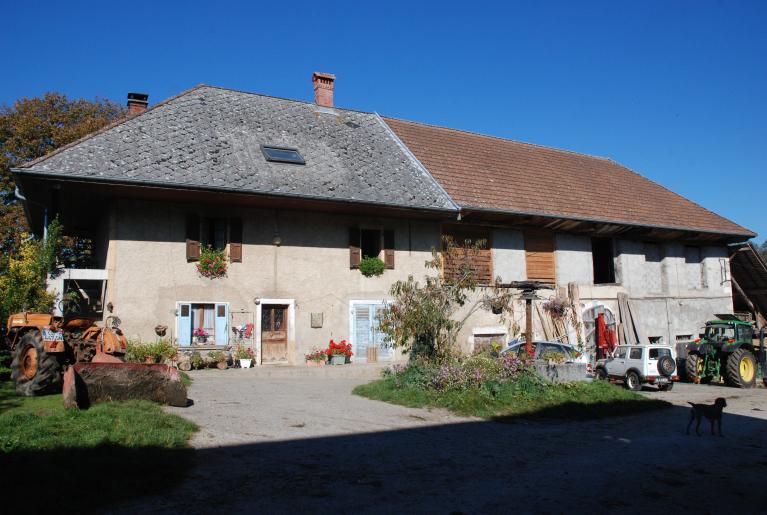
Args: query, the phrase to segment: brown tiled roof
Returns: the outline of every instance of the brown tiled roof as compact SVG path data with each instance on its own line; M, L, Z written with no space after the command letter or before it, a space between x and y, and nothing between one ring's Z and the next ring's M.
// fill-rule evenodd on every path
M478 208L496 211L695 231L750 237L755 233L710 211L609 159L445 128L389 118L384 119L402 141L441 184L452 198L463 208Z

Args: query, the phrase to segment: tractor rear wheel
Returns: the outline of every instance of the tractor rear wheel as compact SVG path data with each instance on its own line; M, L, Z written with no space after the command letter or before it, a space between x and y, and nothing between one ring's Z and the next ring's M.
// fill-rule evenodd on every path
M37 331L30 331L23 336L17 346L11 366L11 377L15 384L16 392L23 396L34 396L50 392L61 386L62 376L62 368L56 356L45 351L42 339Z
M747 350L741 348L732 353L727 359L725 378L729 385L740 388L752 388L755 386L756 374L756 361L752 353Z
M698 384L698 383L705 382L704 371L704 357L697 354L688 354L685 368L687 379L690 382Z

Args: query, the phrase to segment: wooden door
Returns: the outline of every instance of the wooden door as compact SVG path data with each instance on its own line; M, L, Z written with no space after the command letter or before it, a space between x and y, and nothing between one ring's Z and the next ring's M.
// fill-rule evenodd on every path
M282 305L262 305L261 326L262 363L271 363L287 361L288 321L288 306Z

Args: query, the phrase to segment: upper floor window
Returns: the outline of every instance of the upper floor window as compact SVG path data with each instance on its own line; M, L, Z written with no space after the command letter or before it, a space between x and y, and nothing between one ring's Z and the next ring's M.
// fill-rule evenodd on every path
M195 213L189 213L186 219L186 255L187 261L195 261L200 258L200 246L209 246L218 250L228 250L230 262L242 262L242 220L237 217L224 218L218 217L202 217Z
M606 238L591 238L594 284L606 284L615 283L614 245L612 239Z
M525 250L525 254L527 277L528 281L536 281L553 284L556 283L556 271L555 248L553 234L547 231L533 230L529 230L524 232Z
M386 269L394 269L395 233L393 230L376 228L370 228L350 227L349 232L350 268L354 269L359 267L360 261L364 257L373 258L381 258L384 262Z
M492 250L489 229L482 227L460 226L445 226L442 231L443 237L443 274L447 277L454 277L463 270L474 274L474 281L479 284L493 284Z

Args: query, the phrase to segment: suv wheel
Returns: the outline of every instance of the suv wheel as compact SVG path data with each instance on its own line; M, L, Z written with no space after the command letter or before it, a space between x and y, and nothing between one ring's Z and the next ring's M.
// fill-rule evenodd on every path
M659 391L671 391L673 388L674 384L673 382L669 382L669 383L663 385L659 385L658 387Z
M641 383L639 377L637 373L633 371L629 371L625 378L625 387L630 390L635 391L641 391Z

